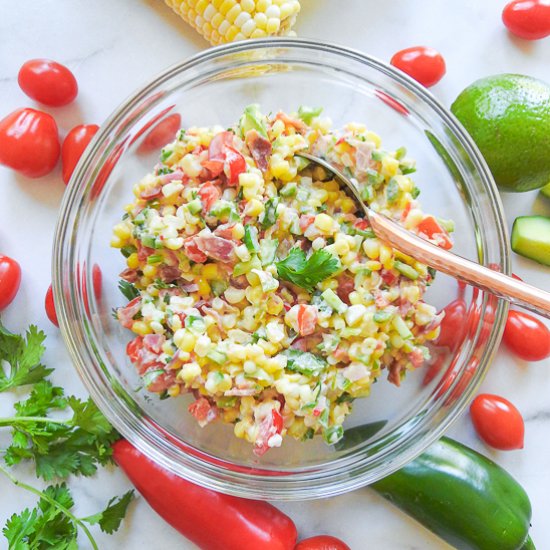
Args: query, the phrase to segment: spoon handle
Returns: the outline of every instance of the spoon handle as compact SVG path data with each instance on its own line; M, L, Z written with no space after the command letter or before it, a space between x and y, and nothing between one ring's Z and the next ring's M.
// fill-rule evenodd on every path
M372 228L378 237L390 243L393 247L423 263L428 265L439 271L470 284L547 318L550 318L550 293L466 259L434 245L401 227L400 225L386 217L369 210L368 215Z

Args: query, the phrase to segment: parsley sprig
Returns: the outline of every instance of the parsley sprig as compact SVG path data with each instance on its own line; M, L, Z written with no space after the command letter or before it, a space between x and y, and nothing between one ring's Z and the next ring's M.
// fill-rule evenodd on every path
M301 249L296 247L290 250L289 255L283 260L275 263L279 277L294 284L303 288L309 292L313 292L317 284L334 274L340 267L340 263L338 259L329 252L324 250L316 250L310 257L306 259L306 253Z
M13 334L4 328L0 321L0 393L17 389L19 395L27 388L26 396L15 403L13 416L0 418L0 428L11 428L11 444L2 452L5 464L10 468L24 461L33 462L37 476L47 480L67 478L71 474L90 476L96 472L98 466L111 462L111 445L119 436L91 399L83 401L73 396L66 396L63 389L52 384L46 377L53 371L41 363L44 346L45 334L31 325L24 336ZM11 550L24 550L54 548L58 550L76 550L78 529L82 529L94 549L98 547L87 525L98 524L101 530L110 534L117 530L133 497L133 491L111 499L103 511L79 519L71 512L74 502L66 483L51 485L42 491L17 479L7 467L0 466L0 472L17 486L41 497L36 507L11 516L3 530Z

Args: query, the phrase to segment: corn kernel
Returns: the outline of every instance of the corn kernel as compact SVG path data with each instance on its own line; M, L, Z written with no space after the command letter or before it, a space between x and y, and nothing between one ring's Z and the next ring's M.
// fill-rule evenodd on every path
M129 255L126 261L128 268L133 269L137 269L139 266L139 261L137 253L133 253Z
M244 227L242 223L237 223L233 226L232 231L232 235L233 239L238 240L242 239L244 236Z
M201 368L196 362L192 362L183 365L179 373L177 374L177 378L183 381L187 384L192 383L197 377L201 375Z
M113 235L110 242L110 246L113 248L121 248L125 245L125 241L121 240L118 236L114 235Z
M157 267L153 265L146 265L143 269L143 274L148 277L154 279L158 271Z
M316 227L322 232L326 234L332 234L334 231L334 222L332 218L328 215L324 213L316 215L314 222L315 227Z
M249 200L244 210L244 214L252 217L256 217L263 213L265 209L264 205L258 199L252 198L254 199ZM244 228L243 230L243 236L244 234Z
M199 279L197 283L199 288L198 290L199 294L203 297L205 297L209 296L211 292L211 288L209 284L205 279L201 278L202 279Z
M182 351L187 352L191 352L194 348L196 341L195 335L188 331L184 329L178 329L174 334L173 340L176 346Z
M152 331L149 325L142 321L134 321L132 325L132 331L137 334L141 336L144 336L151 333Z
M207 280L216 279L219 277L219 272L217 264L211 263L212 264L208 264L204 265L202 272L202 276Z
M116 225L115 226L113 230L114 234L123 240L125 239L129 239L131 236L131 231L127 224L124 223L120 223Z

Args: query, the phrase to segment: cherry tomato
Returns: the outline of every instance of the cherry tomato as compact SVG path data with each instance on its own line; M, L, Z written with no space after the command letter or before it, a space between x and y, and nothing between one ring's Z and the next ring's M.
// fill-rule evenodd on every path
M475 398L470 407L470 412L473 424L478 434L483 441L492 447L501 450L511 450L523 448L524 440L524 422L521 414L515 406L507 400L499 396L491 394L480 394Z
M351 550L347 544L335 537L327 535L321 535L302 540L295 546L294 550Z
M31 178L37 178L48 174L55 166L59 157L60 147L57 126L54 119L49 114L30 108L23 108L15 111L0 121L0 163L17 171Z
M59 324L55 308L52 286L51 284L47 291L45 299L45 308L47 316L52 323L59 328Z
M71 102L76 98L78 91L77 81L71 71L63 65L54 61L46 59L33 59L24 63L19 72L18 77L18 82L23 92L31 98L43 104L56 107L66 105Z
M90 125L79 125L75 127L68 133L63 142L61 151L62 167L62 175L64 183L68 184L71 176L82 154L93 137L99 129L99 126L92 124Z
M21 269L19 263L8 256L0 255L0 311L6 308L14 299L19 289L21 280Z
M467 315L467 307L464 299L458 298L447 305L444 309L445 315L440 326L440 333L436 341L437 345L446 347L450 350L455 350L461 342L464 336L467 327L465 322Z
M505 6L502 15L503 22L511 33L521 38L528 40L535 40L543 38L550 35L550 3L546 0L514 0Z
M442 79L446 71L445 61L439 52L429 47L417 46L401 50L392 57L390 63L416 80L421 84L427 87L433 86Z
M539 361L544 359L550 357L550 331L541 321L529 314L520 311L510 310L508 316L504 333L503 340L510 350L519 357L527 361Z

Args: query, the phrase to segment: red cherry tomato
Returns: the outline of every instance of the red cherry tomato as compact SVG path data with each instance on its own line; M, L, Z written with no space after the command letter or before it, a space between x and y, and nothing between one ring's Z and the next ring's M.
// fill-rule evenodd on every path
M99 126L92 124L90 125L79 125L75 127L68 133L63 142L61 151L62 167L62 175L64 183L68 184L71 176L82 154L93 137L99 129Z
M327 535L321 535L302 540L295 546L294 550L351 550L347 544L335 537Z
M52 323L59 328L59 324L55 308L52 286L51 284L47 291L45 299L45 308L47 316Z
M0 311L6 308L14 299L19 289L21 280L21 269L19 263L8 256L0 255Z
M550 331L541 321L529 314L520 311L510 310L508 316L504 333L503 340L510 350L519 357L527 361L539 361L544 359L550 357Z
M440 326L440 333L436 341L437 345L446 347L450 350L455 350L461 342L465 334L467 327L465 321L467 317L467 307L464 299L458 298L447 305L444 309L445 315Z
M445 61L439 52L429 47L417 46L399 51L392 57L390 63L410 76L426 87L432 86L441 80L446 71Z
M63 65L54 61L46 59L33 59L24 63L19 72L18 77L18 82L23 92L31 98L43 104L56 107L66 105L71 102L76 98L78 91L77 81L71 71Z
M499 396L490 394L480 394L475 398L470 407L470 412L473 424L478 434L483 441L492 447L501 450L511 450L523 448L524 440L524 422L521 414L515 406L507 400Z
M59 157L60 147L57 126L54 119L48 114L31 108L23 108L13 112L0 121L0 163L17 171L30 178L37 178L48 174L55 166Z
M546 0L514 0L505 6L502 15L503 22L511 33L521 38L528 40L535 40L543 38L550 35L550 3Z

